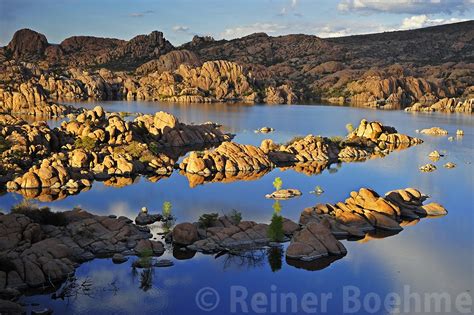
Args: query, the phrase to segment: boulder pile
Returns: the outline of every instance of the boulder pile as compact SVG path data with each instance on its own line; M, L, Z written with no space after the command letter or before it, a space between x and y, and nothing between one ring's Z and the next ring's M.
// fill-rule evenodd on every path
M286 253L287 260L315 261L323 257L334 256L341 257L345 255L347 251L341 242L336 239L353 237L362 238L368 233L378 230L382 230L392 233L398 233L403 229L401 224L406 221L412 221L428 216L440 216L448 214L446 209L437 203L422 204L428 197L413 188L401 189L388 192L383 197L370 189L362 188L358 191L353 191L345 201L334 204L320 204L303 210L298 224L286 218L282 218L281 233L285 236L282 242L291 240ZM245 249L271 246L272 242L269 236L270 225L248 221L236 222L228 216L222 216L205 226L201 222L189 223L182 223L175 226L169 238L174 244L185 247L190 250L211 253L226 251L234 252Z
M9 289L24 290L30 288L37 288L59 282L71 275L79 264L100 256L111 256L117 253L125 255L135 255L147 249L153 249L154 255L160 255L165 251L162 243L148 240L151 236L148 229L135 226L132 221L125 217L96 216L79 209L61 213L64 221L52 222L38 222L24 214L16 213L5 214L0 216L0 253L2 264L2 268L0 272L0 290Z
M170 174L173 170L176 158L167 153L167 148L215 145L231 139L230 135L222 133L216 124L188 125L180 123L176 117L164 112L159 112L154 115L142 115L131 121L127 121L115 113L107 113L98 106L91 110L86 110L62 123L60 127L52 129L44 122L30 124L7 114L0 115L0 139L2 143L2 167L0 171L2 182L9 190L18 191L31 189L71 190L75 192L91 185L93 180L110 180L117 177L128 177L140 175L160 176Z

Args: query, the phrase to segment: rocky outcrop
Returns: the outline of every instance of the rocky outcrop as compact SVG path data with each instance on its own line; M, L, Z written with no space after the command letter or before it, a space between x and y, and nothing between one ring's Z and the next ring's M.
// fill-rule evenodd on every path
M351 94L350 99L352 104L375 107L388 105L394 108L403 108L415 102L429 102L445 96L445 92L437 87L432 86L426 79L413 77L412 76L397 78L399 77L391 77L385 78L377 76L370 76L360 80L352 82L347 85L347 91Z
M66 39L59 45L48 44L44 35L28 30L18 31L9 45L0 50L0 61L35 61L43 69L52 68L65 70L79 66L89 71L101 67L116 71L114 74L121 77L115 98L142 99L155 99L185 102L235 101L279 103L292 103L303 100L315 101L322 99L341 104L348 102L358 105L385 108L402 108L418 103L412 110L429 108L436 103L434 110L448 106L437 102L446 98L472 98L473 85L472 50L471 32L474 25L472 21L408 31L324 39L309 35L290 35L274 37L259 33L228 41L196 36L192 42L182 45L178 50L166 40L161 32L155 31L147 35L140 35L128 41L86 36L76 36ZM185 64L199 72L201 62L231 62L242 68L252 88L242 94L231 86L234 82L222 79L216 87L220 94L216 95L214 90L203 90L189 81L185 86L180 84L179 64ZM160 74L167 72L173 77L154 75L140 83L141 77L118 72L118 71L135 72L140 75L156 72ZM454 107L456 111L472 112L472 103ZM429 52L412 47L437 47ZM221 81L227 82L230 86L221 85Z
M323 257L326 257L330 255L337 256L344 256L347 252L347 251L340 241L337 240L332 234L329 228L319 222L314 221L307 224L300 230L294 234L290 244L287 249L286 256L289 259L293 259L305 261L313 261Z
M132 224L132 221L124 217L119 218L93 215L81 210L77 209L72 211L63 212L61 216L65 221L51 222L37 222L26 214L12 213L0 216L0 250L2 262L2 276L7 280L1 282L1 289L16 289L21 290L46 286L59 282L71 275L79 264L99 256L111 256L116 253L121 253L125 255L134 255L153 245L155 255L161 255L164 251L163 244L156 242L152 245L148 239L151 235L148 229L140 228Z
M430 128L423 129L419 132L422 134L431 135L437 136L446 135L448 134L448 131L442 128L438 127L432 127Z
M463 99L449 98L444 98L431 105L424 105L420 103L416 103L409 107L405 108L406 111L441 112L455 112L472 113L474 106L474 99L467 99L461 100Z
M398 149L403 149L415 145L423 143L421 139L398 133L395 127L385 126L379 122L369 122L363 119L358 126L347 138L348 142L357 142L364 138L376 144L376 147L382 150L387 150L392 151Z
M423 201L427 200L427 196L423 196L418 190L411 188L387 192L383 198L372 190L363 188L356 192L351 192L350 197L343 202L332 204L319 204L314 207L308 208L303 211L300 217L300 224L305 225L313 221L323 223L328 226L333 234L338 237L362 237L368 232L379 229L397 233L402 230L400 223L404 220L412 220L427 216L435 216L448 214L446 210L438 204L434 203L423 205Z
M300 139L296 139L290 143L279 147L268 141L264 140L260 146L263 150L268 152L270 159L276 163L306 162L319 161L330 161L337 160L339 149L337 143L334 142L327 138L317 136L309 135Z
M51 129L45 122L29 124L22 120L9 115L0 115L0 140L12 146L0 153L2 157L1 179L0 184L5 185L9 190L23 193L27 190L38 189L50 192L54 195L61 195L65 192L75 193L91 186L94 180L107 180L106 184L116 185L131 184L133 180L123 182L120 177L131 177L139 175L156 176L168 175L173 171L175 160L181 154L186 153L186 147L206 146L215 145L230 139L230 135L222 133L217 125L210 123L199 125L188 125L180 123L176 117L164 112L159 112L154 115L142 115L131 121L125 121L119 115L106 113L100 106L90 110L86 110L61 124L60 128ZM185 150L177 156L167 150L172 147L181 147ZM29 197L43 196L41 192L28 192Z
M390 233L398 233L403 229L401 225L404 220L417 220L422 217L447 215L447 210L437 203L422 204L428 197L423 195L417 190L412 188L390 191L382 197L372 190L363 188L357 192L353 191L345 202L339 202L335 204L319 204L314 207L304 209L300 217L299 224L284 218L280 218L282 223L279 232L285 237L279 242L291 241L286 251L286 256L289 261L304 261L318 263L322 258L329 257L336 259L344 256L347 252L344 246L338 239L353 237L362 238L369 232L377 230L384 230ZM202 222L190 223L182 223L174 228L168 239L177 245L184 246L189 250L211 253L225 251L237 254L242 251L260 248L267 246L273 246L269 231L275 228L270 225L248 221L235 222L232 218L225 216L219 217L214 220L207 222L205 227ZM310 265L304 267L312 269Z
M184 173L195 174L207 177L217 173L232 173L245 172L261 173L262 170L271 169L276 166L300 168L302 172L308 172L312 174L320 172L334 162L346 161L346 162L362 160L376 156L383 156L394 150L401 150L422 143L422 140L398 133L395 128L383 125L378 122L369 122L362 120L359 127L344 139L330 139L325 137L309 135L303 138L298 137L283 145L278 145L269 139L263 140L259 148L253 146L238 144L231 142L224 142L217 149L200 152L191 152L189 156L185 158L179 167ZM228 176L218 176L222 178Z
M227 216L220 217L208 227L204 227L197 223L192 224L188 223L174 227L178 229L177 235L184 234L189 235L184 239L175 240L175 231L173 230L171 238L173 242L183 245L192 250L208 253L215 253L224 250L236 252L243 250L256 249L269 244L271 240L268 236L269 225L250 221L235 222ZM291 235L299 228L297 224L288 219L284 219L282 228L284 234Z
M245 172L258 172L264 169L273 167L273 164L261 149L250 145L243 145L232 142L224 142L214 150L202 153L196 152L191 152L189 156L185 158L179 167L186 172L194 174L207 175L214 173L219 173L226 172L230 173Z
M140 75L145 75L150 73L155 72L161 73L166 71L168 72L172 72L178 69L181 64L187 65L192 67L196 67L201 66L201 62L198 56L192 52L187 50L174 50L170 52L161 56L157 59L153 60L143 64L137 68L135 72Z
M22 59L26 60L33 59L33 60L41 58L49 44L45 36L32 30L28 29L22 29L17 31L16 31L12 39L6 47L7 51L11 54L13 58L18 59Z
M41 86L41 85L29 82L20 84L18 90L14 90L10 88L5 88L7 89L0 88L0 110L4 112L15 114L36 116L37 117L48 118L61 117L68 114L76 112L77 110L70 106L53 103L47 100L47 96Z

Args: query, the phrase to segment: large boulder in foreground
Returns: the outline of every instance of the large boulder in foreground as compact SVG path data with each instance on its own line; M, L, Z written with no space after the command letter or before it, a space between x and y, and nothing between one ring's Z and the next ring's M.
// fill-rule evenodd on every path
M180 223L173 228L172 235L173 242L182 245L189 245L193 243L199 239L198 234L197 227L194 225L190 223Z
M318 222L312 222L308 224L301 230L295 233L289 246L286 253L287 258L304 260L305 261L309 261L330 255L335 255L340 256L344 255L348 252L343 245L334 237L329 228Z

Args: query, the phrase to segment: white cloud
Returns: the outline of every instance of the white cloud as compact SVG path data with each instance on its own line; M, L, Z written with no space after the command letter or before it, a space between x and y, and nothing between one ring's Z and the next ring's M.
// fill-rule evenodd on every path
M294 12L293 15L301 18L302 14L298 12L295 12L297 8L298 4L298 0L290 0L288 4L283 7L282 7L277 15L280 16L285 16L292 12Z
M144 16L149 14L153 14L155 12L152 10L145 10L147 11L139 12L135 12L128 15L131 17L138 17L136 18L144 17Z
M372 12L402 13L415 14L444 13L450 14L454 12L462 12L469 11L472 7L474 0L396 0L398 1L390 0L342 0L338 5L338 10L342 11L363 12L367 13Z
M285 29L286 27L285 25L274 23L262 23L259 22L249 25L238 26L233 28L228 28L224 30L221 34L221 36L227 39L236 38L246 36L255 33L263 32L268 34L273 35Z
M465 19L454 18L446 19L433 19L431 18L427 15L416 15L404 19L401 24L400 28L405 30L408 29L412 29L425 27L446 24L460 22L465 21Z
M176 25L172 27L172 30L175 32L187 32L189 29L189 27L182 25Z

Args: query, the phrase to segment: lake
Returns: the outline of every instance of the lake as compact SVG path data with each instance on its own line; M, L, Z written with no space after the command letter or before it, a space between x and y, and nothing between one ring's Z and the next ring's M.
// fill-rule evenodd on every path
M280 202L283 216L297 221L302 210L317 203L334 203L345 200L351 191L364 187L372 188L380 194L399 188L413 187L431 196L430 200L440 203L450 212L442 218L427 218L404 228L398 235L373 235L357 241L342 241L348 252L346 256L319 270L311 271L286 264L283 251L277 248L245 253L238 257L225 255L219 257L197 254L192 258L173 253L170 247L163 257L174 261L174 267L156 268L146 274L131 267L132 260L117 266L109 259L98 259L84 264L76 270L77 281L88 285L90 290L79 290L65 300L51 298L51 293L22 298L23 303L39 303L54 310L56 314L202 314L253 313L303 313L315 310L319 313L340 314L345 310L355 314L391 314L394 310L383 303L394 296L402 297L399 306L400 313L434 313L439 306L441 314L448 313L444 307L450 307L451 313L462 313L455 301L472 296L474 284L474 171L474 120L472 115L387 111L347 107L311 105L167 104L152 102L100 102L106 110L151 113L161 110L175 114L183 123L200 123L211 121L222 124L223 130L235 134L234 142L257 145L264 139L270 138L277 142L287 141L293 137L305 135L342 136L346 134L345 124L351 123L356 127L362 119L375 120L396 128L399 132L423 138L423 144L401 151L392 152L389 156L358 163L333 164L321 173L310 176L291 169L276 169L254 180L190 185L188 178L176 172L154 183L140 177L131 185L119 188L95 182L90 190L58 201L43 203L56 211L68 210L76 206L101 215L113 214L135 218L140 208L146 206L152 212L160 212L163 202L170 201L177 222L196 221L201 214L210 212L227 213L234 209L242 213L243 219L266 223L271 221L273 201L263 197L273 190L272 182L277 177L282 178L284 188L298 188L304 193L301 197ZM436 149L446 155L434 163L438 169L432 173L422 173L417 169L430 161L427 154ZM6 210L23 199L22 195L7 193L0 197L0 208ZM416 134L415 130L437 126L448 130L450 135L437 137ZM448 305L432 303L424 294L445 293L452 301L442 300ZM265 126L274 127L276 131L267 135L253 131ZM317 298L316 306L302 305L308 297ZM442 165L449 161L458 164L455 169L446 169ZM320 195L309 194L318 185L325 191ZM456 138L457 129L464 129L464 137ZM100 103L80 103L85 107L92 107ZM448 136L455 137L454 141L448 141Z

